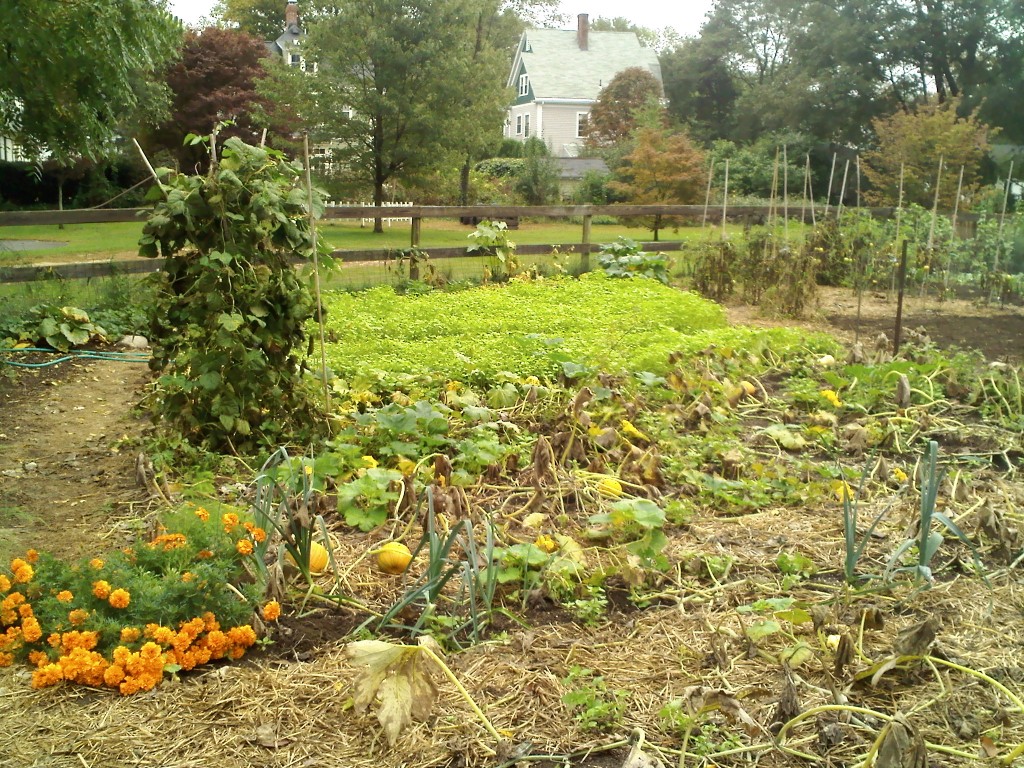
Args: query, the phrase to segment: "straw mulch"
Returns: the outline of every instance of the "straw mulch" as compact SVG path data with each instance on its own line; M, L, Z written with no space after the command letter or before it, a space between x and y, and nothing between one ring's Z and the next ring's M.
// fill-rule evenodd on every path
M841 524L833 510L803 513L767 511L741 517L700 520L673 536L669 555L676 563L692 562L694 555L729 553L737 562L721 583L680 568L665 580L655 605L642 610L620 604L595 627L572 622L561 611L533 609L527 626L512 624L487 642L447 658L452 670L506 741L497 745L449 681L434 673L440 693L429 719L404 732L390 748L372 711L357 716L350 707L355 669L347 660L341 638L316 649L307 663L258 655L239 665L211 668L166 683L151 693L125 698L77 687L32 691L24 668L0 671L0 766L72 768L228 768L316 766L483 766L544 765L539 756L563 756L545 764L620 766L639 737L648 756L676 766L686 738L686 765L804 765L803 752L829 765L853 765L864 757L889 717L900 712L930 745L930 759L944 765L966 765L990 750L1003 756L1024 739L1022 715L994 684L939 663L916 662L855 683L853 675L913 644L907 633L927 621L937 636L926 648L933 657L983 672L1019 697L1024 690L1024 643L1020 635L1022 596L1018 569L995 571L988 587L976 576L960 574L920 591L905 581L890 592L848 597L834 574L820 574L790 592L814 607L815 624L786 625L787 631L750 643L743 628L756 618L735 608L780 593L774 559L781 548L806 552L818 563L841 563ZM563 680L575 665L602 676L608 691L626 691L624 714L604 732L584 732L562 699L568 688ZM346 574L345 590L384 605L401 591L401 582L384 580L366 559ZM681 697L694 707L691 733L666 724L659 713L668 702ZM798 639L813 652L801 666L787 673L778 656ZM834 636L848 635L854 651L845 669L835 669ZM848 708L819 710L776 738L780 723L812 708L837 704ZM366 541L341 545L340 562L355 562ZM900 540L910 507L893 516L891 532ZM949 544L938 557L971 557ZM951 576L958 565L945 560L941 576ZM743 723L738 707L755 722Z

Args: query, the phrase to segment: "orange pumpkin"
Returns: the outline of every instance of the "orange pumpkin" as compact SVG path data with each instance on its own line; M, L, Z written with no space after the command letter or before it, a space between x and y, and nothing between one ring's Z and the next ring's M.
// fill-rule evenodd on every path
M395 575L400 574L406 570L412 559L412 554L405 544L395 541L389 541L380 547L378 551L378 566L383 572Z

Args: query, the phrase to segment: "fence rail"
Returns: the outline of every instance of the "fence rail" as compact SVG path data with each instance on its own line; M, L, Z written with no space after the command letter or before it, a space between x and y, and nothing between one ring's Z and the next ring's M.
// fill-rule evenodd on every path
M723 215L722 206L684 205L566 205L544 206L425 206L398 203L377 207L362 205L331 205L325 211L324 219L403 220L410 222L410 246L419 247L422 219L438 218L514 219L527 217L578 218L582 220L580 242L521 246L516 250L523 255L546 253L553 247L577 250L586 260L593 248L591 240L591 223L594 216L681 218L713 224L721 223ZM0 282L24 282L56 277L72 279L152 272L161 269L160 259L132 258L133 259L87 261L70 264L36 265L0 267ZM10 226L126 222L140 221L150 212L147 208L126 209L89 209L0 212L0 228ZM781 217L785 212L778 206L734 206L725 211L726 218L735 221L762 221L771 216ZM399 249L392 248L336 251L334 255L345 262L379 262L394 258ZM787 211L789 218L806 222L836 214L838 208L818 205L812 206L791 206ZM429 256L439 258L455 258L468 255L464 247L424 249ZM671 240L643 243L645 248L667 251L679 250L680 244ZM889 218L895 214L895 207L866 208L877 218ZM958 222L976 222L977 214L959 213Z

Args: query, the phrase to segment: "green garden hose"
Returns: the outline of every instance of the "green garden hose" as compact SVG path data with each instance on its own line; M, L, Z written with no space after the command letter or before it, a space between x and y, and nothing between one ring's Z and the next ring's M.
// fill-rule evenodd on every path
M87 350L64 353L48 348L23 347L0 350L0 363L23 368L41 368L53 366L74 359L85 359L106 360L130 363L148 363L150 357L149 353L135 352L120 352ZM56 358L42 362L33 363L16 361L7 359L6 354L15 352L52 354L61 356Z

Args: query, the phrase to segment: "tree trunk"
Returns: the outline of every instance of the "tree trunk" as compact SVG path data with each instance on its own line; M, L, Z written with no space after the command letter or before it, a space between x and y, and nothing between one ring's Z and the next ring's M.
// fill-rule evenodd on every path
M467 155L463 165L460 170L460 205L465 206L469 205L469 188L471 164L471 157Z

